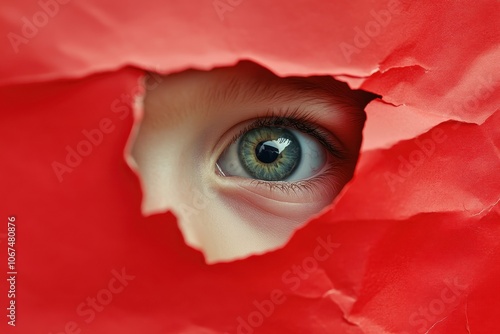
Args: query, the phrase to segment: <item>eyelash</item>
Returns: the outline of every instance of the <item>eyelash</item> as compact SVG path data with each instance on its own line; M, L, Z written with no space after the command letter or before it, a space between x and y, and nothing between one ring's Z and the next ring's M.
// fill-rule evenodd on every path
M298 108L293 109L282 109L277 112L274 110L268 110L264 116L258 118L238 132L230 141L230 145L236 143L237 140L247 132L260 127L282 127L295 129L316 138L327 150L332 155L338 160L343 161L346 155L344 151L332 138L334 135L316 125L317 120L311 113ZM333 175L340 171L336 166L332 166L323 171L323 173L307 180L303 180L295 182L279 181L267 181L255 179L250 182L254 184L268 186L270 190L279 190L286 193L301 191L307 191L314 193L319 187L329 183L323 181L327 177ZM332 184L336 192L338 187L336 184Z
M295 195L298 191L303 192L308 192L315 195L318 191L323 190L328 186L332 187L334 193L338 193L341 188L341 186L327 177L339 174L336 173L343 172L334 166L325 170L322 174L310 179L293 182L280 181L276 182L253 179L250 182L255 185L268 186L270 191L278 190L284 193L289 194L293 192Z
M278 112L272 110L268 110L265 116L260 117L250 124L245 127L231 139L230 144L234 143L245 133L254 129L262 127L280 127L291 128L302 132L315 138L335 157L341 160L345 158L344 150L330 137L334 136L329 132L315 125L317 120L310 112L304 111L298 108L293 109L285 109Z

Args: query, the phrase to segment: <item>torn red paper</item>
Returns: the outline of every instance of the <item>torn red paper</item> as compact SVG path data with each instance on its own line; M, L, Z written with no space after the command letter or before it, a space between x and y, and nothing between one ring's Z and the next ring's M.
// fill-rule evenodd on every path
M500 329L497 322L500 268L499 224L499 106L498 2L486 1L466 7L450 2L368 1L349 3L318 1L290 1L278 4L261 1L168 2L147 1L137 4L44 0L5 3L0 14L0 25L6 34L1 43L0 94L2 100L1 147L2 220L15 215L17 224L17 264L16 327L7 324L8 287L2 284L4 312L1 332L38 333L383 333L497 333ZM241 59L251 59L282 75L330 74L350 84L383 96L368 107L365 143L355 178L331 208L314 219L278 251L226 264L206 265L202 254L186 246L170 212L143 218L140 212L141 194L138 178L124 160L124 150L133 125L133 98L140 89L145 70L163 73L233 64ZM77 149L90 133L98 134L88 156L79 155ZM6 229L0 231L1 248L7 248Z

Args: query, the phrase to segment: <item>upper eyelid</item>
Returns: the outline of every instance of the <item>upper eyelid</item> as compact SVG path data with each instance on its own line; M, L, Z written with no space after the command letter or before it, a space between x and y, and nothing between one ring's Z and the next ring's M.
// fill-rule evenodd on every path
M263 127L267 126L272 127L278 127L280 126L297 130L314 137L328 150L328 152L340 160L347 160L347 154L341 143L335 134L325 129L320 125L317 124L317 117L309 111L306 111L300 108L291 109L290 107L286 109L276 110L268 110L265 116L256 117L251 123L247 125L234 135L227 147L232 144L233 144L246 132L259 127Z
M335 133L327 130L319 124L319 117L311 111L306 109L303 112L301 108L295 109L287 109L283 116L276 116L271 113L271 117L281 118L293 121L292 126L297 130L301 131L314 137L323 144L330 153L339 159L343 160L347 157L345 151L341 146L341 144Z

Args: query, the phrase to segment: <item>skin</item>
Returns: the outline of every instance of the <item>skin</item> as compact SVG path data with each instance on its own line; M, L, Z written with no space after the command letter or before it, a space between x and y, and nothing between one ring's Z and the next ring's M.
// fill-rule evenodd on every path
M242 62L233 67L219 68L209 71L190 70L162 77L158 86L147 93L144 99L144 115L132 147L132 157L135 161L144 188L143 213L149 214L171 210L177 215L179 225L188 244L203 251L208 263L233 260L279 248L312 216L331 204L335 197L352 176L358 157L365 117L363 108L372 97L365 92L355 91L329 77L281 78L254 63ZM251 119L269 116L270 109L277 116L287 109L297 109L308 113L316 125L328 133L342 151L342 159L327 152L325 166L330 171L315 179L295 182L295 188L286 182L262 183L245 177L221 175L216 165L218 159L234 138Z

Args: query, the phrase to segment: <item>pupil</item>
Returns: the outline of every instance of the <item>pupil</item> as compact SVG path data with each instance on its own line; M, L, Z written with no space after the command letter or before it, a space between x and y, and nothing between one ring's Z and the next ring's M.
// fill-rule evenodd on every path
M266 163L271 163L275 161L278 157L280 153L280 151L277 144L273 141L265 141L267 142L262 142L257 145L255 151L256 156L261 162Z

